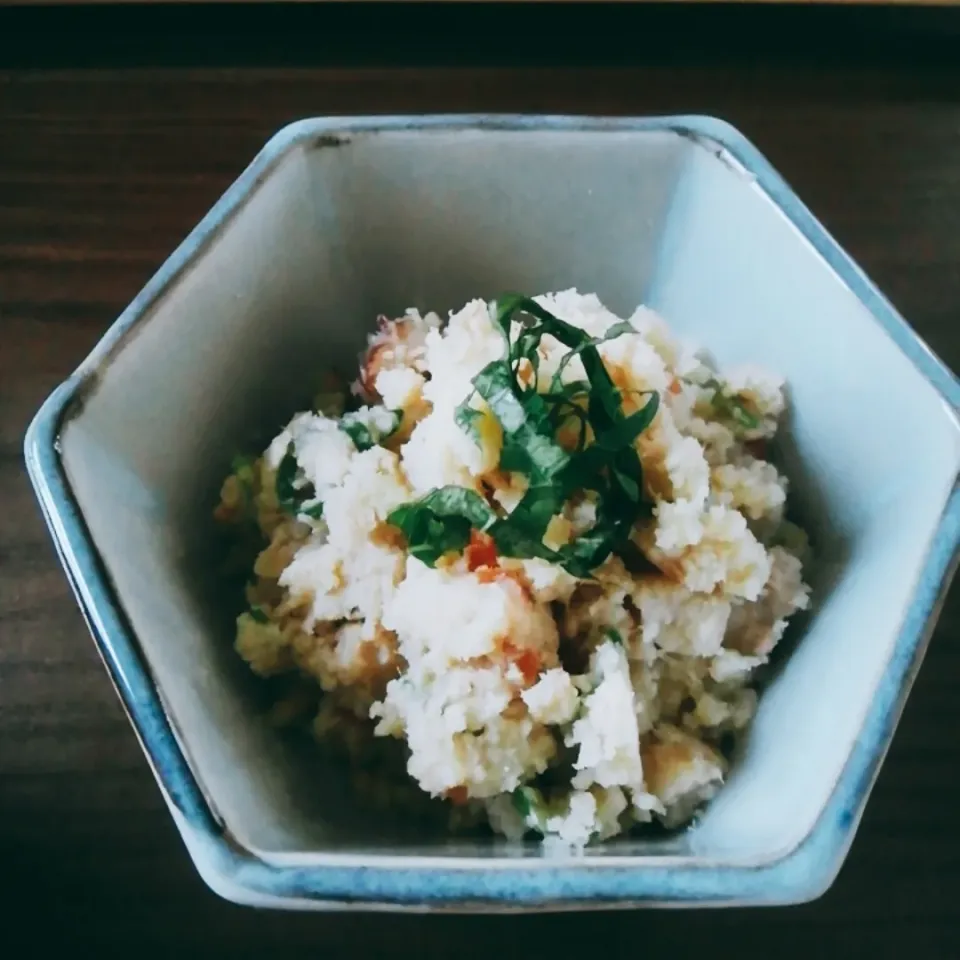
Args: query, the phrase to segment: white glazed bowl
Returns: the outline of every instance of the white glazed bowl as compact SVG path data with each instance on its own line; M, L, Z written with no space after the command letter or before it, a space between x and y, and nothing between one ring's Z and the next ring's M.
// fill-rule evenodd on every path
M455 910L784 903L811 899L826 890L842 863L904 701L953 567L958 539L959 385L748 142L727 124L707 118L434 117L308 120L281 130L139 295L73 376L50 397L27 432L26 455L33 483L79 602L197 868L213 889L236 902L302 908L342 905ZM756 361L788 376L793 411L779 450L792 481L792 497L817 546L814 608L785 666L764 692L756 722L727 786L695 826L674 838L619 840L576 859L543 858L538 848L459 840L392 828L356 812L340 775L266 727L258 711L249 678L231 649L232 625L220 602L211 554L211 508L232 453L277 427L308 395L321 368L354 356L375 316L415 305L442 311L508 289L537 292L572 286L594 292L621 314L645 301L724 362Z

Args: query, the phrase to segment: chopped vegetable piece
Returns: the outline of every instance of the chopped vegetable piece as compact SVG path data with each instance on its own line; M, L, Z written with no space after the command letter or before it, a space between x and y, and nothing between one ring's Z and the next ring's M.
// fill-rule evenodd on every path
M358 451L364 451L380 444L398 431L403 416L402 411L389 410L384 407L364 407L357 411L345 414L339 419L338 427L351 438Z
M479 443L480 439L477 423L483 416L482 412L473 408L469 404L471 398L469 397L455 409L455 421L467 434L473 438L475 442Z
M474 491L454 486L446 486L433 491L417 501L396 507L387 517L387 522L398 528L404 534L410 554L431 567L445 553L463 551L470 541L472 530L487 530L496 522L496 516L485 500Z
M607 639L619 646L624 646L624 640L620 633L615 629L611 627L608 627L605 632Z
M514 790L510 797L514 807L523 820L525 826L541 834L545 833L545 816L543 810L543 799L537 789L529 786L520 786Z
M726 418L746 430L754 430L760 425L761 419L750 410L749 406L741 397L729 392L721 382L714 378L708 378L697 385L714 392L710 402L719 416Z
M506 556L540 557L558 562L576 576L586 576L615 549L626 542L634 522L645 512L641 463L633 443L654 420L659 408L659 394L652 392L643 408L625 417L621 397L595 348L599 343L635 331L629 321L613 325L602 338L590 338L581 330L559 319L528 298L511 294L497 299L494 320L505 340L504 356L486 365L472 380L474 391L482 397L504 431L499 466L504 471L521 473L530 480L527 491L508 517L491 522L484 518L498 550ZM550 522L577 488L601 493L596 527L558 553L543 547L543 537ZM546 393L537 393L535 380L529 388L519 381L521 364L527 360L537 375L540 341L547 333L569 347ZM482 414L471 407L472 393L458 407L454 418L460 427L477 441L476 421ZM572 417L580 421L576 449L570 453L557 441L557 430ZM451 549L470 538L461 520L448 519L444 546ZM563 385L562 373L574 356L579 356L589 379ZM527 315L515 340L510 339L515 314ZM425 543L419 545L422 558L435 554ZM591 430L595 441L586 443Z
M569 363L585 349L589 347L595 347L601 344L617 338L628 333L635 333L637 329L628 321L623 321L611 326L603 336L589 339L580 345L570 350L562 359L552 379L551 390L560 388L562 381L562 375Z
M291 440L276 470L275 487L278 505L282 511L292 516L305 515L315 519L322 517L323 505L317 498L314 486L302 476L296 456L294 444Z
M254 621L261 624L265 624L269 622L269 618L262 608L256 605L250 606L249 614Z
M495 541L488 535L473 529L465 554L468 569L472 572L484 567L494 568L497 564L498 558Z

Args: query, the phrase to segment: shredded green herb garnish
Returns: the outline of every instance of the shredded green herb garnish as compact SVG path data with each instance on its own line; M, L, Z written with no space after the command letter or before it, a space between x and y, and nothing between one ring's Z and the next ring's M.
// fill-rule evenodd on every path
M275 478L275 487L278 502L282 509L287 510L290 505L298 506L302 494L294 485L299 470L299 466L296 458L294 445L292 441L288 444L287 450L278 465Z
M608 627L605 632L607 639L619 646L624 646L624 640L620 633L615 629L611 627Z
M406 538L410 554L432 567L442 555L452 551L460 552L468 545L472 529L485 530L496 521L496 516L483 498L473 491L455 486L446 486L433 491L418 501L406 504L394 509L387 517L387 522L399 528Z
M601 343L634 330L628 322L616 324L602 338L591 338L526 297L510 294L497 299L493 319L505 342L504 355L488 364L472 380L474 390L458 407L454 418L460 427L477 441L476 421L482 414L470 405L474 394L479 394L502 427L503 437L499 466L502 470L521 473L530 481L526 492L509 516L499 517L475 492L448 486L393 512L387 519L405 533L411 553L430 564L447 552L464 548L474 527L490 533L501 555L519 557L540 557L560 564L577 577L586 577L615 550L630 552L629 534L634 524L650 507L643 500L643 475L635 440L653 422L659 407L659 395L652 391L644 407L628 416L623 413L622 395L610 377L596 348ZM597 521L593 528L557 552L544 547L543 540L548 524L577 489L598 494ZM548 334L569 348L545 393L537 392L540 341ZM580 423L577 446L571 453L558 441L556 432L573 417ZM574 356L580 357L587 379L563 385L562 373ZM531 385L520 381L522 361L529 361L534 375ZM439 514L432 498L441 495L444 511ZM511 335L515 318L520 320L517 337ZM594 441L587 442L589 427Z
M471 407L468 399L458 406L455 412L455 421L459 427L479 444L480 438L478 431L477 423L483 416L482 412Z
M524 820L530 815L531 809L531 804L530 799L527 794L527 789L523 787L517 787L510 796L514 807Z
M233 459L231 463L231 472L237 475L238 479L245 484L252 484L254 476L254 458L247 456L238 454Z
M561 385L563 373L573 359L589 347L595 347L601 344L617 338L623 335L637 332L629 321L624 321L612 325L604 335L600 337L587 339L583 344L570 350L562 359L551 381L551 391L559 389Z
M358 451L364 451L382 443L398 430L402 420L402 411L382 409L382 413L376 409L369 408L344 414L338 423L339 428L350 437ZM383 415L385 420L383 424L376 423L378 415Z
M256 622L260 624L265 624L269 623L269 618L262 608L256 605L252 605L249 610L250 617Z
M511 803L524 822L524 826L542 835L545 831L545 823L547 812L541 792L536 788L529 786L519 786L511 794Z
M321 519L323 512L323 502L316 502L316 493L313 484L301 477L294 444L291 440L278 466L275 479L275 487L278 504L282 511L292 516L305 515L315 519Z
M739 426L747 430L754 430L760 425L761 420L740 397L733 393L729 392L721 382L714 378L710 378L697 384L712 391L713 395L710 402L716 412L720 416L732 421Z

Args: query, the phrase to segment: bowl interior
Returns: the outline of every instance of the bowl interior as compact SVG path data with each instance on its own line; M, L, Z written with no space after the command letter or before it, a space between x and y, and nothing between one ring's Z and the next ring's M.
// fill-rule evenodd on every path
M358 810L339 768L264 723L253 680L231 649L233 626L217 574L211 509L233 453L266 439L311 396L321 371L332 363L349 369L375 317L413 306L442 312L510 288L533 293L577 286L625 315L641 301L655 307L678 330L702 342L721 363L756 362L787 375L793 408L779 450L792 482L792 502L816 543L815 610L803 625L788 663L773 676L729 784L694 827L676 837L621 839L590 856L681 856L755 863L786 853L811 830L855 741L891 651L960 459L956 423L940 396L755 181L709 143L669 130L398 129L343 136L302 136L259 178L248 199L201 248L109 357L95 357L96 387L68 412L61 439L62 458L77 500L196 776L217 813L238 843L269 858L303 860L330 853L498 856L507 852L495 841L460 841Z

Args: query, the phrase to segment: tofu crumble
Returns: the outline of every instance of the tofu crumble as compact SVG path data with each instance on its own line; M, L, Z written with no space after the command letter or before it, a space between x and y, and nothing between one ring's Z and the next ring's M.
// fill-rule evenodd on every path
M548 843L575 850L651 822L682 827L721 789L729 766L722 745L749 725L757 707L756 672L767 662L793 614L810 604L802 569L809 553L805 534L785 518L788 483L768 455L786 403L783 380L754 366L717 371L696 348L676 337L657 314L641 305L629 318L616 317L595 295L569 290L530 298L512 295L470 302L443 321L434 312L379 319L352 385L327 382L310 410L297 413L259 457L238 459L223 485L215 518L256 545L234 647L253 672L282 685L271 715L278 724L308 724L319 741L351 757L362 788L393 797L423 795L448 809L458 823L484 822L509 839L539 834ZM389 740L400 769L377 766Z

